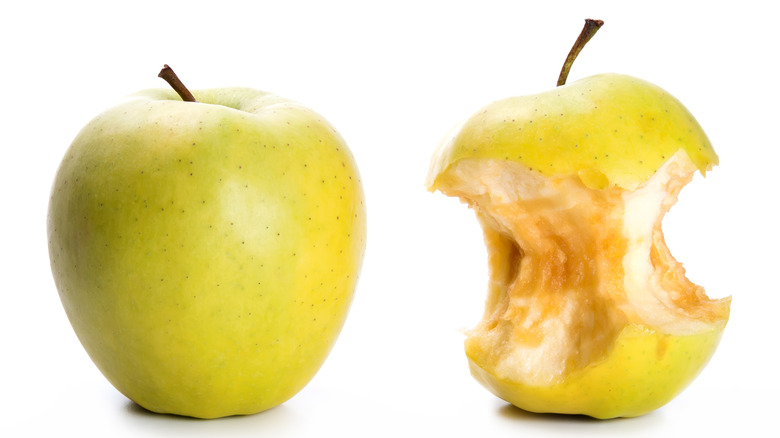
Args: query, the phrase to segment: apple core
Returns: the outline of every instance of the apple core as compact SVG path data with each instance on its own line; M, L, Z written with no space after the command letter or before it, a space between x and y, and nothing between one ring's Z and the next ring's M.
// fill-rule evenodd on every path
M662 218L675 202L680 191L698 171L703 175L719 161L705 133L687 109L666 91L646 81L620 74L599 74L563 86L574 58L604 22L588 20L564 65L557 88L539 94L502 99L484 107L453 129L433 156L427 182L428 189L461 199L474 210L484 232L490 275L483 319L466 335L465 348L472 375L495 395L527 411L587 415L597 418L631 417L644 414L665 405L691 382L713 355L730 314L730 298L710 299L701 287L686 278L683 266L673 258L662 233Z

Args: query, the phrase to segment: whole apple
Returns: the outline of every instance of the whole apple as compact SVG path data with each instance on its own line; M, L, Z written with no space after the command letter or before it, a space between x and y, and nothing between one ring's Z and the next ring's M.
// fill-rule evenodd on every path
M365 250L366 218L363 193L356 163L341 136L318 114L295 102L245 87L193 91L196 102L183 101L175 91L164 89L144 90L95 118L75 138L58 169L51 193L47 226L52 273L65 311L79 339L98 368L119 391L149 411L205 418L254 413L280 405L304 387L327 357L346 319Z

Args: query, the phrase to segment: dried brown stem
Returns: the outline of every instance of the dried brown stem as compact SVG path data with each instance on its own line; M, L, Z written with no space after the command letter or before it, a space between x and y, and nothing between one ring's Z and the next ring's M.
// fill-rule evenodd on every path
M165 64L163 68L158 75L158 76L166 81L179 95L183 101L192 102L198 102L191 93L181 81L172 69L166 64Z
M558 79L557 86L565 85L570 70L574 61L587 43L596 33L604 23L602 20L585 19L585 24L580 34L571 49L566 59L562 68Z

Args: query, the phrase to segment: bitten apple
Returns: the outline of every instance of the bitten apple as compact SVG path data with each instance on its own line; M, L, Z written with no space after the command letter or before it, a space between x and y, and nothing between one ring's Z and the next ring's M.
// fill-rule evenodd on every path
M504 99L484 107L454 130L433 158L427 187L461 199L474 209L483 228L489 256L490 283L483 319L468 335L465 346L473 376L496 395L528 411L589 415L598 418L638 416L664 405L692 381L714 353L729 316L730 298L709 299L702 288L687 279L681 264L674 259L666 245L661 227L662 218L676 201L678 193L697 171L703 174L719 161L699 123L679 101L657 86L627 75L600 74L535 95Z
M48 216L48 237L52 272L62 303L77 336L99 369L120 392L150 411L206 418L261 412L284 402L304 387L327 357L345 321L362 262L366 232L364 199L358 168L342 137L320 115L295 102L246 87L194 91L195 102L183 100L172 90L158 89L141 92L95 118L79 133L65 155L53 183Z

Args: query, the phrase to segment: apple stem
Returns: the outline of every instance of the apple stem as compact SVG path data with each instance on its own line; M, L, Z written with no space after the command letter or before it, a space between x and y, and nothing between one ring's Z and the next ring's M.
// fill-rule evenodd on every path
M167 65L166 63L158 75L158 76L166 81L179 95L183 101L190 102L198 102L191 93L181 81L172 69Z
M604 23L602 20L586 19L585 24L580 34L571 49L566 59L562 68L557 83L557 87L565 84L570 70L574 61L587 43L596 33Z

